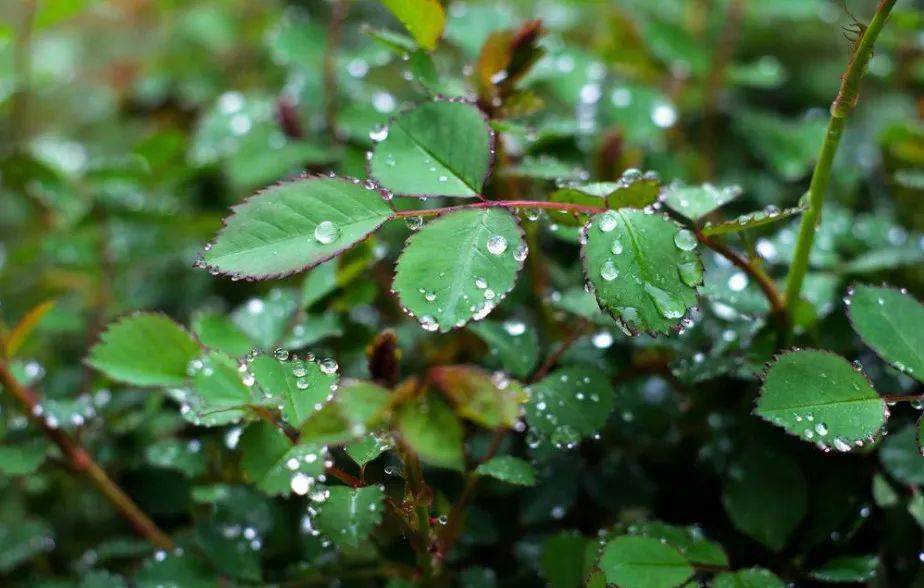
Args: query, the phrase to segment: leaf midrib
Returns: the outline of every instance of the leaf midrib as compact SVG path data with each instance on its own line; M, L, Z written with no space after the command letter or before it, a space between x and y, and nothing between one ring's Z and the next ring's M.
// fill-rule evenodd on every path
M473 186L454 168L445 160L427 147L412 133L410 129L399 121L398 126L412 141L413 145L422 151L428 156L432 158L444 168L448 171L467 188L476 194L480 191L480 187Z

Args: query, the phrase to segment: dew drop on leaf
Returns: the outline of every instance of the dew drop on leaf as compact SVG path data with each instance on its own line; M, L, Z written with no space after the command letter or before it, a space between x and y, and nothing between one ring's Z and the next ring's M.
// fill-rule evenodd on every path
M618 269L615 264L612 260L605 260L601 267L600 274L603 279L607 281L611 281L617 278L619 273Z
M685 309L684 304L668 292L649 283L644 284L645 291L650 297L660 313L666 318L673 319L679 318L683 316Z
M490 253L494 255L502 255L507 249L507 240L502 235L496 234L489 237L487 243L487 248Z
M330 221L323 221L317 225L314 231L314 237L317 242L323 245L331 244L339 238L340 234L340 230L338 226Z
M690 230L682 229L676 233L674 237L674 243L680 250L689 251L695 249L697 242L695 235Z

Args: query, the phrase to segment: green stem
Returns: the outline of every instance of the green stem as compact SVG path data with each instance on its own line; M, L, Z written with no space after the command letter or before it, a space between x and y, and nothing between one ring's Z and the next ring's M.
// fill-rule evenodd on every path
M816 228L819 223L825 195L828 187L833 162L847 118L855 106L859 95L859 85L873 51L874 44L896 0L881 0L872 21L863 31L857 42L846 71L842 76L839 91L831 106L831 116L821 150L812 177L808 192L808 208L802 218L785 290L785 299L790 319L798 301L809 263L809 258Z

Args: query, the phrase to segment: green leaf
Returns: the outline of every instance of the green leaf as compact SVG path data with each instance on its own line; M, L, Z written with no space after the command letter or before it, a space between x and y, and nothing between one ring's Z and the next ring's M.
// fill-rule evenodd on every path
M389 391L369 382L353 381L342 385L335 395L333 400L312 416L301 427L302 440L328 444L342 443L356 439L372 428L378 427L387 416L387 408L390 396Z
M202 443L197 439L188 440L172 439L164 439L148 445L145 449L146 462L153 466L177 470L191 477L197 476L205 472L206 466L206 459L202 449Z
M879 356L899 370L924 383L924 306L906 291L885 287L875 287L860 284L853 287L849 293L847 301L847 310L854 329L868 346L872 348Z
M298 304L295 292L288 289L273 288L266 296L259 298L251 298L234 310L231 315L234 324L240 329L260 348L271 351L286 335L288 330L292 328L292 321L298 309Z
M45 460L48 446L44 441L39 440L32 442L23 442L12 445L0 446L0 472L6 476L20 476L34 473L42 464Z
M323 474L326 453L322 447L312 444L303 444L293 445L283 432L268 423L261 422L253 424L246 429L240 439L239 446L242 453L241 468L260 490L270 495L280 495L287 496L293 492L299 495L304 495L317 483L317 476Z
M550 588L577 588L582 585L584 573L584 554L589 540L576 531L562 531L550 537L544 542L540 559L541 572Z
M824 582L847 583L867 582L876 577L880 559L875 555L860 556L841 556L830 559L810 573L814 579Z
M883 442L879 452L879 456L885 470L897 480L906 484L918 486L924 485L924 457L920 452L916 437L916 427L910 425L888 435Z
M615 584L623 588L673 588L682 584L693 574L694 570L683 556L671 547L653 538L629 536L620 536L609 541L603 551L599 565L605 574L608 583Z
M370 165L371 175L385 188L397 194L413 196L429 196L433 195L471 197L480 194L491 167L493 144L493 135L482 113L473 104L456 101L434 101L424 103L396 117L376 138L386 135L376 144Z
M439 0L381 0L383 4L398 18L414 38L419 46L429 51L434 49L438 40L442 35L445 24L445 14Z
M384 508L384 493L379 486L369 486L358 488L350 488L342 486L329 488L329 495L322 504L316 517L316 525L318 530L326 535L339 546L358 547L381 521Z
M250 539L244 537L239 526L222 525L212 520L204 520L196 526L196 538L199 549L216 569L225 575L251 583L259 584L261 575L260 551L252 548Z
M618 182L598 182L569 186L558 190L549 196L549 201L605 207L613 209L628 208L644 208L656 202L660 193L660 181L654 172L642 173L634 168L624 172ZM549 215L555 222L569 226L581 226L586 223L587 215L555 211L549 211Z
M496 208L463 210L442 216L426 225L409 239L397 262L393 287L406 311L417 318L425 330L446 332L454 328L464 326L469 320L484 318L513 287L527 251L522 232L514 216L507 211Z
M251 402L251 390L241 378L248 374L239 371L238 363L233 359L218 352L210 352L190 362L189 373L194 389L182 399L186 408L181 412L194 423L206 426L213 426L239 421L243 416L243 408Z
M532 429L546 436L556 446L571 445L598 432L613 409L614 392L603 372L591 368L574 366L556 370L538 382L530 386L530 399L525 409L527 422Z
M390 447L387 443L374 433L369 433L359 440L346 445L344 449L348 456L358 465L362 467L375 459Z
M397 414L397 426L403 438L419 456L421 460L436 466L459 470L463 469L464 461L462 444L463 434L461 423L452 410L443 400L433 394L427 394L421 398L402 404Z
M503 322L488 320L483 320L469 325L469 329L481 338L488 346L491 357L496 357L501 367L515 377L524 378L530 375L535 367L539 356L539 344L537 332L523 321L516 319L511 319Z
M213 588L219 585L219 581L216 575L208 567L199 556L184 552L179 554L167 554L162 558L153 558L146 560L136 579L139 588L159 588L164 586L173 585L194 588Z
M154 313L136 313L111 324L101 336L99 341L91 350L86 363L112 379L139 386L169 386L182 384L187 376L187 365L202 352L195 340L181 327L165 316Z
M780 551L807 512L807 481L796 463L790 458L783 454L751 449L740 454L730 467L723 491L723 502L725 510L733 524L737 529L773 551Z
M510 456L497 456L479 465L476 469L475 473L479 475L490 476L502 481L512 484L524 486L534 486L536 482L535 477L535 471L532 465L528 462L518 458Z
M512 380L502 373L492 375L478 368L470 366L438 366L430 370L431 381L440 389L453 405L457 414L487 428L512 427L519 419L520 407L527 399L527 395L518 381Z
M225 315L214 312L205 312L197 315L192 322L191 327L193 331L203 345L235 357L239 357L248 353L253 347L253 342L248 335Z
M232 276L262 279L285 276L314 266L337 255L365 238L392 217L393 211L374 187L352 182L346 179L313 177L275 185L259 193L236 207L211 246L207 247L200 264L214 272Z
M802 350L783 353L768 369L755 409L755 414L805 440L817 443L821 447L845 451L873 440L885 423L887 410L885 402L872 387L865 375L843 358L829 352L816 350Z
M663 198L666 205L676 212L691 220L696 221L712 212L738 197L742 191L740 187L736 185L723 187L717 187L709 183L691 186L675 182L668 187Z
M804 212L806 208L802 206L791 207L781 210L777 207L771 205L761 210L740 215L734 219L728 220L714 224L708 222L702 229L702 233L708 236L738 232L759 227L789 219Z
M899 497L897 493L883 475L878 473L874 475L872 482L872 495L876 505L882 507L888 507L896 505L899 501Z
M702 282L703 268L696 251L697 240L691 232L681 228L665 216L631 209L609 211L594 216L585 228L586 241L582 248L584 273L592 285L599 305L632 332L645 331L665 333L678 329L682 318L697 302L697 286Z
M712 588L784 588L785 584L779 578L769 571L765 569L756 567L748 569L731 572L724 572L717 575L712 584Z
M338 264L334 259L328 262L320 264L307 273L302 284L301 293L301 307L306 310L333 291L337 286L337 272Z
M728 567L729 563L727 555L721 545L707 539L703 536L702 530L696 527L679 527L656 521L634 523L627 528L628 534L648 537L656 539L674 548L691 563L706 566Z
M39 554L54 549L55 543L51 528L44 522L32 519L26 519L0 523L0 573L7 573Z
M281 413L285 421L297 429L313 414L318 411L333 398L333 393L336 389L338 378L335 366L332 370L328 363L322 363L300 359L280 360L273 356L261 355L253 359L249 368L264 396L266 402L281 407Z

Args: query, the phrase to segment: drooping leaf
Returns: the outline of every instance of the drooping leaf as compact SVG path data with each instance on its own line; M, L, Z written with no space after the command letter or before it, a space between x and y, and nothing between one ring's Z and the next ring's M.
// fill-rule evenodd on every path
M497 456L479 465L476 469L476 474L486 476L490 476L499 480L512 484L524 486L531 486L535 485L535 471L533 467L530 463L518 458L511 456Z
M40 440L33 442L21 442L14 445L6 445L0 446L0 472L6 476L20 476L34 473L42 464L45 460L48 445Z
M738 197L742 191L740 187L735 185L722 187L717 187L709 183L689 186L678 183L672 183L667 189L664 195L664 201L668 207L692 221L696 221Z
M300 359L280 360L270 355L259 355L249 364L249 368L267 401L280 406L283 418L296 429L300 428L305 421L332 399L338 378L335 368L331 369L322 363Z
M916 438L915 427L909 425L895 432L891 433L885 438L879 451L879 456L883 466L888 473L897 480L906 484L919 486L924 484L924 458L921 454Z
M292 492L301 495L305 494L317 483L317 477L324 472L325 452L321 447L313 444L303 444L293 445L283 432L268 423L261 422L250 425L244 432L238 444L242 452L241 468L259 489L268 494L288 496Z
M803 213L807 209L801 205L780 210L777 206L769 206L764 209L757 211L740 215L733 219L713 224L708 222L702 229L702 233L708 236L738 232L751 229L786 220Z
M38 304L29 310L12 328L6 336L5 345L5 355L8 357L14 357L21 347L28 339L31 334L41 321L44 316L55 306L56 301L52 300L47 300Z
M767 569L755 568L720 573L713 579L712 588L784 588L785 583Z
M527 400L527 396L520 383L501 373L493 375L473 366L441 366L430 369L430 376L433 382L446 396L454 406L457 414L487 428L512 427L518 420L521 404Z
M703 268L696 251L697 241L695 236L664 216L633 209L625 209L617 211L608 211L594 216L585 228L586 243L581 247L585 275L592 285L599 305L632 332L643 331L666 333L677 328L682 318L697 302L697 286L702 282Z
M313 177L275 185L236 206L212 245L203 253L202 263L212 271L232 276L263 279L284 276L312 267L335 256L368 236L393 215L392 210L375 188L340 178Z
M524 378L531 374L538 360L539 352L539 344L537 332L523 321L516 319L511 319L501 322L490 320L483 320L469 325L469 329L477 334L488 346L491 356L496 357L501 367L515 377Z
M398 116L380 134L385 136L376 144L370 166L372 176L384 187L397 194L413 196L439 195L444 196L473 197L480 194L490 169L492 159L493 135L482 113L471 103L448 101L433 101L422 104Z
M442 35L445 24L445 14L439 0L381 0L383 4L397 17L416 41L419 46L429 51L434 49L438 40Z
M607 379L600 371L581 366L558 369L530 387L530 399L525 409L527 422L531 428L547 437L556 446L571 445L599 431L613 409L614 393Z
M608 582L624 588L673 588L682 584L693 574L694 570L687 560L674 549L653 538L630 536L620 536L609 541L604 549L600 559L599 566L603 571Z
M729 563L728 558L722 546L715 542L708 540L703 534L701 529L694 527L679 527L656 521L649 521L630 525L627 530L629 534L654 538L674 548L691 563L707 566L727 567Z
M514 216L505 210L488 208L463 210L443 216L429 223L408 239L405 249L398 259L393 287L406 311L416 317L425 330L445 332L487 315L512 288L526 255L526 247L521 230Z
M316 518L317 529L326 535L339 546L358 547L381 521L384 508L384 493L379 486L367 486L359 488L350 488L342 486L337 486L329 488L329 495L321 505Z
M854 329L868 346L897 369L924 383L924 306L906 291L885 287L875 287L860 284L853 287L850 292L847 304L847 310Z
M111 324L101 336L99 341L91 350L86 362L112 379L139 386L166 386L182 384L186 378L189 362L198 356L201 350L195 340L181 327L165 316L154 313L136 313Z
M397 414L397 426L403 438L419 456L421 460L436 466L461 470L464 463L462 444L463 434L461 424L452 410L444 401L434 394L427 394L421 398L402 404Z
M859 556L840 556L832 558L811 572L811 576L815 579L823 582L842 583L850 583L867 582L875 578L879 564L879 557L875 555Z
M723 502L726 513L736 528L771 550L780 551L807 512L807 483L804 475L795 462L784 454L761 450L751 449L741 453L730 467L723 491Z
M872 387L868 379L845 359L828 352L816 350L802 350L781 354L768 370L755 409L755 414L805 440L842 451L849 451L853 446L873 440L886 421L886 404Z

